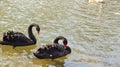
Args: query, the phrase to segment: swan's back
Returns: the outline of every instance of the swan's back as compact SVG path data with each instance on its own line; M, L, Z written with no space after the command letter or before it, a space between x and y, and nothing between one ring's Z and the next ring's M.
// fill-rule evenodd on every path
M22 43L26 43L27 44L28 42L28 45L31 40L22 33L20 32L9 31L5 33L4 33L3 37L3 41L6 41L12 43L12 41L14 45L14 42L17 46L19 44L20 45Z

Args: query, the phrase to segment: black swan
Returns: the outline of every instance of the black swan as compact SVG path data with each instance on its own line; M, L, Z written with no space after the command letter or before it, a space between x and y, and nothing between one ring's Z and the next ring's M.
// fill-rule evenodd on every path
M5 33L4 33L3 37L3 41L0 41L0 44L5 45L9 45L13 46L14 49L16 46L26 46L36 44L36 39L32 32L32 28L35 27L36 27L36 30L39 35L40 31L40 28L38 24L32 23L34 24L31 24L28 28L28 32L29 38L24 35L24 34L20 32L9 31Z
M71 49L68 45L67 47L67 43L68 43L66 38L62 36L57 36L59 37L56 37L53 43L54 44L47 44L42 47L39 48L34 54L37 58L42 59L49 58L53 60L53 59L61 57L71 53ZM63 40L63 43L64 45L58 43L59 40Z

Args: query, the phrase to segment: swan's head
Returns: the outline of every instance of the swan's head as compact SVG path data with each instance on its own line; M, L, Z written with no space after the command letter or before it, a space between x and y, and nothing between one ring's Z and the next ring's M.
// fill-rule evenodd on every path
M65 37L63 41L64 47L66 49L68 43L66 38Z
M57 43L57 45L59 40L63 40L64 47L66 50L67 44L68 42L66 38L62 36L57 36L59 37L56 37L53 43Z
M40 28L37 24L36 29L37 33L40 34Z

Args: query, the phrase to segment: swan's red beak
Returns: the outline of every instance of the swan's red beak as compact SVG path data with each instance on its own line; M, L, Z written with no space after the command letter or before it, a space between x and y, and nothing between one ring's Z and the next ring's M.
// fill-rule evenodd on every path
M64 49L66 49L67 45L65 43L64 45Z
M40 31L37 31L37 34L40 35Z

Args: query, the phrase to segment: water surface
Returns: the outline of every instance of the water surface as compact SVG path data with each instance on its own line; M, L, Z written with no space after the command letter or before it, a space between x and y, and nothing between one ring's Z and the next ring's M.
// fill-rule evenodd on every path
M2 40L3 31L4 32L5 32L9 30L15 30L13 31L23 32L26 36L27 34L28 36L27 31L28 26L32 23L36 23L40 25L41 29L41 34L37 36L35 29L32 30L35 32L33 32L36 36L38 41L36 45L24 47L18 47L15 49L12 48L12 46L4 46L0 45L0 67L52 67L118 67L120 66L119 62L120 62L120 34L120 8L119 0L112 0L109 2L105 4L91 4L86 0L34 0L0 0L0 40ZM32 53L37 48L44 44L48 43L52 43L55 37L59 36L60 35L66 37L68 40L68 44L71 48L72 49L72 53L70 55L56 59L54 60L56 61L51 61L51 59L38 59L34 57Z

